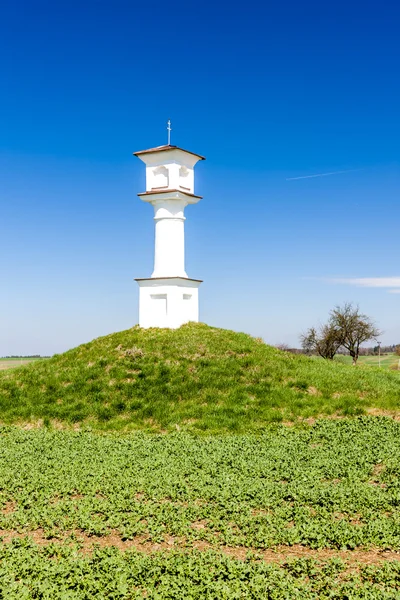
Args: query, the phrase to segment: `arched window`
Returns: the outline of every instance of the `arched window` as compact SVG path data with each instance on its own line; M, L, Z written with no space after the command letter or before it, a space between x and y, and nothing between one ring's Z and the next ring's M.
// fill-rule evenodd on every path
M151 189L168 188L169 184L169 176L168 169L164 166L160 166L153 169L152 174L152 184Z

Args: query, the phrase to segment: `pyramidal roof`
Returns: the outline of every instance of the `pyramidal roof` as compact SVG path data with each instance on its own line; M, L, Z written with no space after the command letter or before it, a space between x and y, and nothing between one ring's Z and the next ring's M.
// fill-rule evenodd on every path
M205 157L202 156L198 154L173 145L164 145L144 150L136 152L133 153L134 156L141 156L139 155L154 153L159 152L163 152L175 150L179 150L187 153L197 157L200 160L205 160Z

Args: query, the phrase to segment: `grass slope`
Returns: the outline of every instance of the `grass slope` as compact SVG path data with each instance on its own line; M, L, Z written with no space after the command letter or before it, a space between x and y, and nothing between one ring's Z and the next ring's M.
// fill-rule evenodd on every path
M9 423L42 419L47 423L53 421L74 423L81 422L103 429L131 429L168 430L179 428L214 432L259 430L269 423L324 415L341 414L345 415L360 414L368 407L394 411L400 407L400 378L398 374L361 366L354 368L343 364L293 355L273 348L245 334L214 328L200 324L189 324L177 330L150 329L144 330L137 327L100 338L45 361L0 373L0 413L2 422Z

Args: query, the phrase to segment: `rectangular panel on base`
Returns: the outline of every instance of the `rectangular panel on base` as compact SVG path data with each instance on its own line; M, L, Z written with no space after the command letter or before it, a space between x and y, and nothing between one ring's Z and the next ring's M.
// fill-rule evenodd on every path
M177 328L190 321L198 322L199 318L198 288L202 282L198 280L177 277L136 279L140 288L139 299L139 325L144 328L156 327Z

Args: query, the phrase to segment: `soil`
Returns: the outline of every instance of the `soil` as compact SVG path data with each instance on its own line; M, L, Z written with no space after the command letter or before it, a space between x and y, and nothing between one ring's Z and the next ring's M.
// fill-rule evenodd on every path
M237 560L245 560L249 554L268 563L284 563L295 559L304 558L326 561L339 558L351 568L363 565L376 565L384 561L400 561L400 552L390 550L374 549L339 550L335 549L311 549L303 545L285 546L278 546L268 549L261 550L256 548L215 545L202 541L187 542L184 538L165 536L162 542L156 543L147 541L146 536L138 536L131 540L124 540L116 530L104 536L90 536L81 531L72 531L62 532L56 537L50 537L41 529L23 533L11 530L0 530L0 537L3 543L11 543L13 539L29 537L36 544L40 546L57 543L62 544L78 544L80 551L85 554L92 553L95 548L115 547L122 551L133 550L150 554L157 552L176 550L187 551L194 549L201 551L214 550Z

